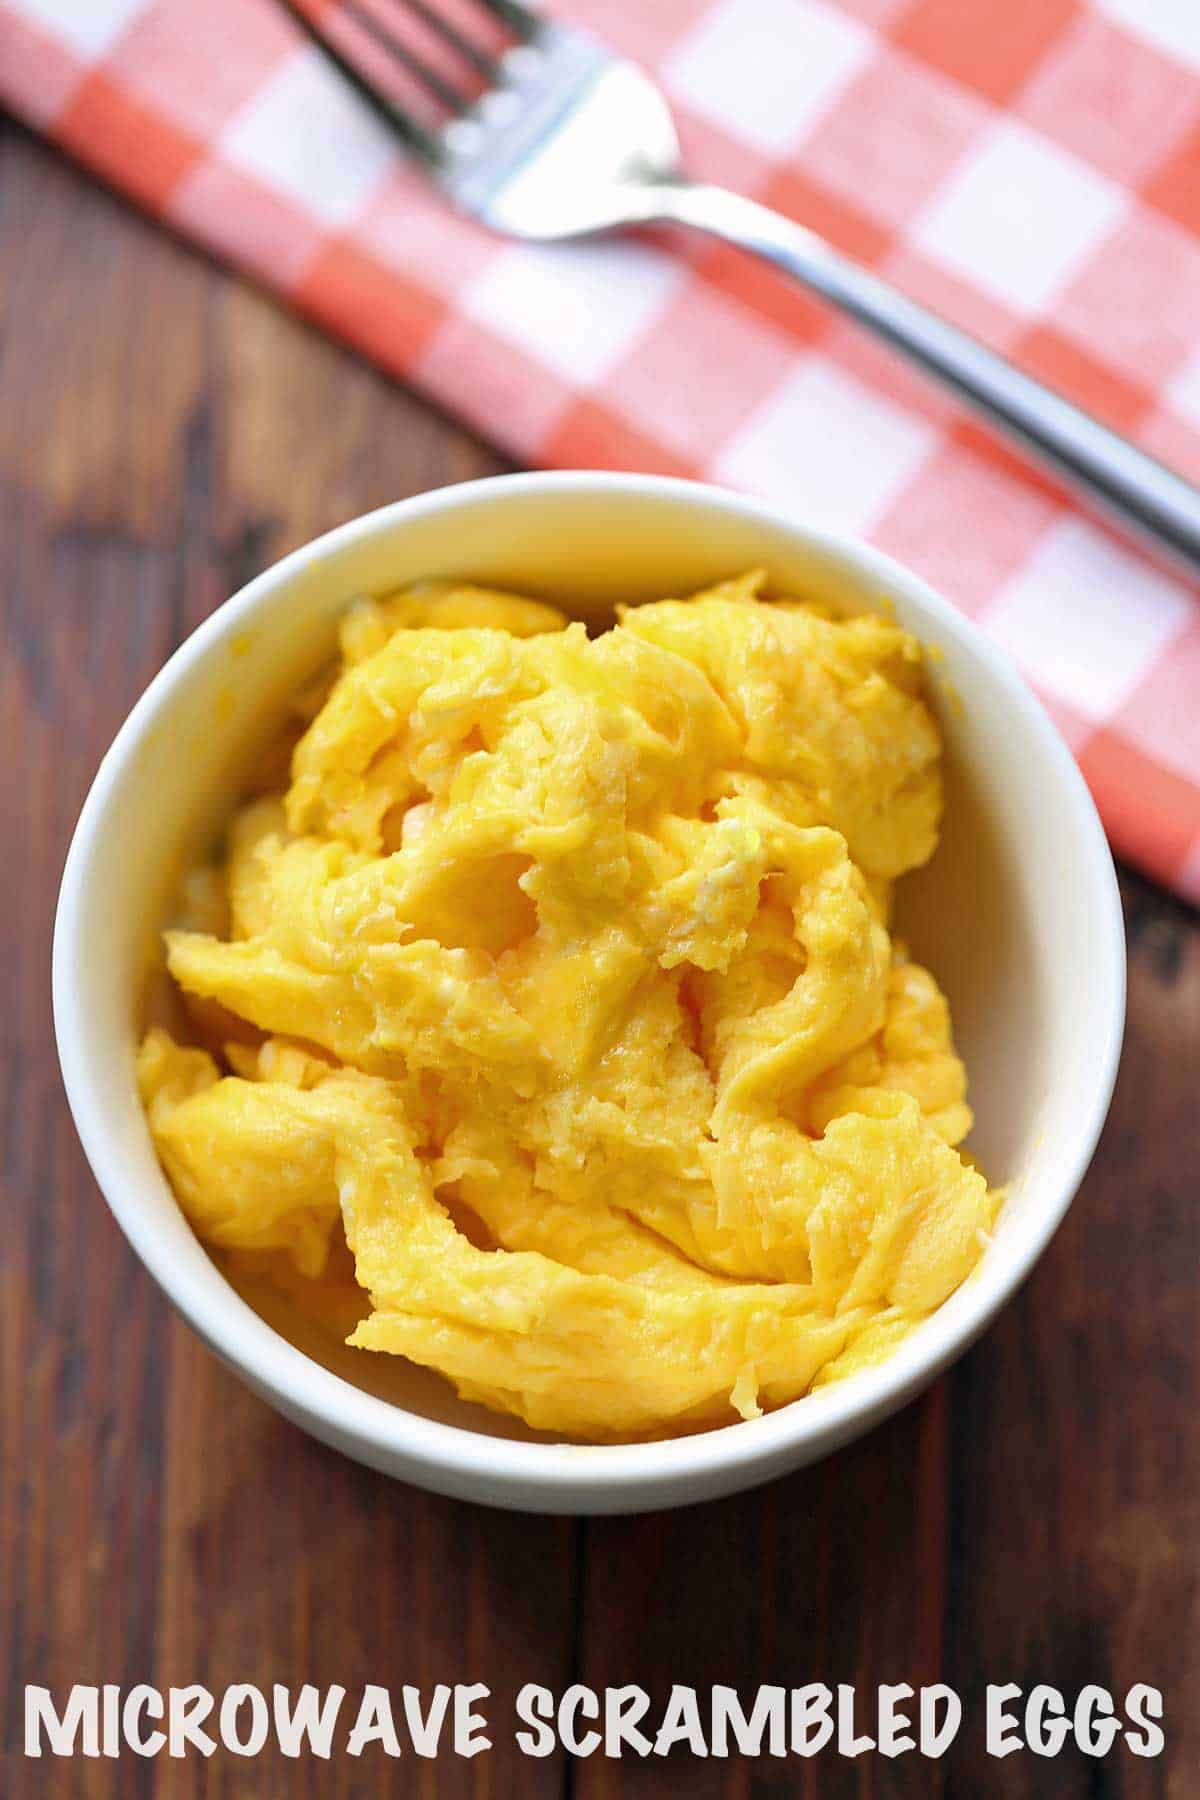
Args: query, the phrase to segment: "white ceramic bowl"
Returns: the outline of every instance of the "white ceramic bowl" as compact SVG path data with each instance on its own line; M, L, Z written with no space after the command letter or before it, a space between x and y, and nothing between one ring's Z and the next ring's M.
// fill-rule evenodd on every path
M103 762L81 815L63 877L54 945L54 1012L65 1087L93 1173L131 1244L176 1306L221 1359L286 1416L363 1463L447 1494L528 1510L614 1513L688 1502L732 1492L829 1453L906 1402L975 1338L1028 1272L1070 1205L1097 1141L1115 1077L1124 1017L1124 939L1112 861L1091 800L1072 759L1044 712L1000 653L930 588L881 555L726 492L653 477L579 473L506 477L431 492L356 520L287 557L219 609L175 654L133 710ZM156 1162L134 1087L139 991L181 870L205 852L232 804L249 755L289 693L327 656L346 599L429 575L451 575L543 594L593 616L614 602L686 592L708 581L762 563L781 588L819 595L856 610L885 603L936 652L930 689L948 742L948 800L943 842L930 866L901 886L900 928L948 991L978 1120L972 1142L992 1180L1010 1191L995 1237L974 1276L885 1363L766 1416L686 1439L596 1448L546 1442L457 1399L443 1382L398 1360L316 1346L292 1320L275 1330L232 1289L191 1232Z

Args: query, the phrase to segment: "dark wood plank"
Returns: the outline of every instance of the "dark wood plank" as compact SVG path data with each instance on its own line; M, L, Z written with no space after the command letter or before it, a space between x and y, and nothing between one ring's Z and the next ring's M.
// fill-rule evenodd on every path
M920 1402L841 1456L756 1494L671 1515L573 1525L511 1518L436 1500L375 1477L315 1445L248 1395L169 1314L102 1207L77 1147L56 1077L46 983L55 886L74 817L98 757L131 701L180 637L231 589L292 544L396 495L497 467L473 441L263 299L194 258L11 128L0 134L0 577L4 603L0 826L14 864L3 953L4 1223L0 1252L0 1660L4 1795L351 1795L381 1786L407 1794L948 1795L1187 1796L1200 1763L1195 1556L1197 1537L1197 1231L1200 932L1195 916L1133 876L1124 881L1132 950L1127 1050L1109 1129L1076 1207L1032 1281L980 1345ZM498 1724L524 1679L559 1689L573 1677L597 1686L639 1682L661 1701L673 1683L735 1685L947 1680L964 1694L969 1724L943 1764L860 1762L525 1761L501 1727L490 1757L391 1770L333 1763L96 1764L26 1765L18 1756L23 1683L170 1682L489 1682ZM985 1683L1156 1684L1167 1692L1168 1755L1156 1762L983 1757L980 1707Z

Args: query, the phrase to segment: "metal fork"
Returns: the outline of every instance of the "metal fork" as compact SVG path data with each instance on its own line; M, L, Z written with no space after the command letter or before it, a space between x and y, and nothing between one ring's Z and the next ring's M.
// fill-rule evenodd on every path
M762 257L867 327L942 382L1117 524L1160 553L1165 551L1194 578L1200 573L1200 490L989 349L841 254L816 233L732 191L686 179L677 137L664 96L644 72L579 30L556 23L518 0L475 0L508 42L493 55L437 9L435 0L345 0L324 7L319 25L298 0L279 0L409 149L450 203L498 232L530 240L559 240L636 225L667 223L703 230ZM380 78L364 73L365 46L429 101L429 116L390 97ZM441 51L432 60L403 38L393 21L405 12ZM355 32L356 50L341 33L346 24Z

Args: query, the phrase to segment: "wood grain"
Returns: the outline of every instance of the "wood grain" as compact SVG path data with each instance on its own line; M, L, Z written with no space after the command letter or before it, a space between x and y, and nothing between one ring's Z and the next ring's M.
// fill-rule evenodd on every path
M469 1795L926 1796L1192 1797L1200 1769L1200 1670L1197 1666L1197 1184L1200 1167L1200 929L1193 915L1133 875L1123 879L1132 954L1127 1049L1110 1124L1081 1196L1035 1276L979 1346L917 1404L841 1456L750 1496L668 1515L575 1524L491 1514L391 1484L311 1442L243 1390L168 1312L102 1206L77 1146L56 1075L47 981L54 894L73 820L101 752L134 698L179 639L248 574L335 522L402 494L496 469L495 457L357 361L135 217L13 127L0 129L0 575L3 597L1 838L10 856L4 948L4 1232L0 1244L0 1675L6 1796ZM474 1678L492 1686L495 1749L470 1763L237 1761L26 1763L20 1755L23 1684L93 1681L424 1684ZM513 1692L526 1679L560 1690L572 1678L597 1686L639 1682L661 1701L674 1681L698 1686L944 1680L963 1693L968 1723L945 1761L586 1761L519 1757L506 1722ZM980 1708L986 1682L1155 1683L1166 1691L1168 1752L1156 1761L984 1757Z

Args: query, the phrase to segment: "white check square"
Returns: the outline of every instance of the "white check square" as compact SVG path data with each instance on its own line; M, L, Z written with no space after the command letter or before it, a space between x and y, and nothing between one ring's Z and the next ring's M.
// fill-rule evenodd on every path
M911 242L936 262L1021 314L1043 310L1111 230L1127 202L1119 186L1016 120L1005 120L988 131L933 195L912 226Z
M870 30L822 0L726 0L711 10L666 59L661 72L668 89L684 106L715 123L731 136L766 154L782 152L803 141L818 115L836 99L871 56L877 44Z
M1174 378L1167 388L1165 396L1167 403L1200 432L1200 353L1196 353Z
M1129 30L1131 34L1149 42L1159 49L1200 70L1200 7L1195 0L1094 0L1098 10Z
M218 140L219 153L228 164L290 198L326 224L337 227L349 224L379 190L400 160L398 144L313 46L300 48L230 121Z
M814 356L801 363L789 380L748 418L714 461L714 477L796 510L816 522L856 531L870 530L934 448L938 434L932 426L867 387L827 360Z
M86 56L99 57L108 51L140 13L147 10L150 0L21 0L20 12L33 23L47 28L74 50Z
M1169 643L1186 627L1193 611L1188 591L1081 519L1067 518L1047 533L1028 561L979 621L990 636L1010 653L1035 683L1094 723L1108 722L1136 689Z
M602 380L655 321L687 278L684 264L647 244L594 241L541 246L521 244L507 248L492 258L458 298L461 311L578 388Z

